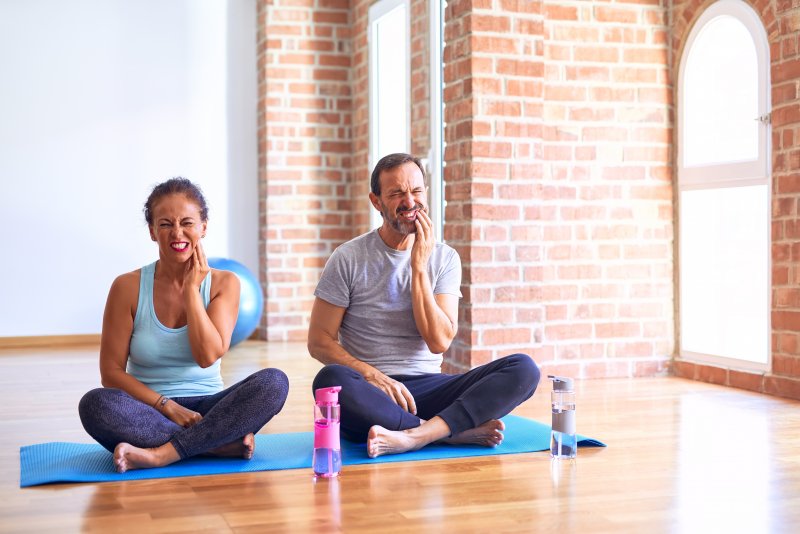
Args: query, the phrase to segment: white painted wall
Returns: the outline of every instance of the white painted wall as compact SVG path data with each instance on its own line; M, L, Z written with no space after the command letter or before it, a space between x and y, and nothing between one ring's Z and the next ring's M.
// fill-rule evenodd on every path
M99 333L107 291L115 276L157 259L156 246L150 241L141 208L153 185L172 176L186 176L202 186L210 205L209 233L204 243L209 255L235 258L255 271L258 265L256 117L255 0L5 0L0 3L0 285L0 337Z

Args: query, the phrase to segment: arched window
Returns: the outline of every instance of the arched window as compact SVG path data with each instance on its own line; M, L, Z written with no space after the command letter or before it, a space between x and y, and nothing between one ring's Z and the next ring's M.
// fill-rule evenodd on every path
M678 91L678 201L680 354L683 358L743 368L766 370L769 363L770 272L769 103L769 51L766 33L758 15L742 0L720 0L709 7L700 17L690 33L681 58Z

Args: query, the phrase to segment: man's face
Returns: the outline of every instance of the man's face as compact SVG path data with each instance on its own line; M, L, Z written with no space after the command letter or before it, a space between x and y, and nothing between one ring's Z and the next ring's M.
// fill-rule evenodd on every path
M380 211L383 218L393 230L403 235L407 235L416 232L415 222L417 218L417 212L421 209L428 209L423 175L418 166L413 162L408 162L389 170L382 171L379 177L381 186L381 193L379 197L370 192L370 198L374 207Z

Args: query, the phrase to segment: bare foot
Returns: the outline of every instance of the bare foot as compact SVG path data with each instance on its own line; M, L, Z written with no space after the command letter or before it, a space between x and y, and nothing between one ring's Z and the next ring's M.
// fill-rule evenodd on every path
M372 458L387 454L396 454L420 448L425 444L414 438L408 430L402 431L391 431L379 425L375 425L370 428L368 435L367 444L368 455Z
M235 441L207 452L208 455L222 457L243 458L248 460L252 458L255 450L255 439L253 433L249 433L239 441Z
M492 419L474 428L441 440L442 442L450 444L471 444L495 447L501 444L504 438L502 431L505 427L504 423L500 420L496 419Z
M127 443L119 443L115 448L113 457L116 470L120 473L135 469L159 467L171 464L180 459L180 457L172 444L168 443L156 448L139 448Z

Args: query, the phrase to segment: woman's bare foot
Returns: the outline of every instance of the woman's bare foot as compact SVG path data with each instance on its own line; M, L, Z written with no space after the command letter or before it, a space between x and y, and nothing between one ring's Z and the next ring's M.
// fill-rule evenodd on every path
M505 427L504 423L500 420L496 419L492 419L479 426L441 440L443 443L454 444L468 444L481 445L491 447L495 447L501 444L504 438L502 431Z
M232 442L212 450L206 454L219 457L224 457L243 458L248 460L252 458L255 450L255 439L253 433L249 433L240 440Z
M139 448L127 443L121 443L116 446L113 457L116 470L120 473L135 469L159 467L171 464L180 459L179 455L171 443L169 442L159 447L153 448Z

